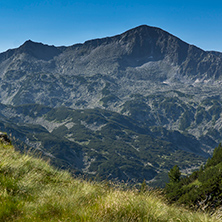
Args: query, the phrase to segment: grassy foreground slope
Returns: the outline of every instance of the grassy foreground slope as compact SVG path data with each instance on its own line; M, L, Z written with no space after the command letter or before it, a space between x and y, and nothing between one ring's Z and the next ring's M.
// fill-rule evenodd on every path
M120 188L114 188L107 183L88 182L80 179L73 179L68 172L56 170L42 160L31 157L28 155L23 155L14 150L13 146L0 143L0 221L97 221L164 221L217 221L219 220L206 214L190 212L181 208L176 207L165 204L163 198L155 192L142 192L140 193L136 190L124 190Z

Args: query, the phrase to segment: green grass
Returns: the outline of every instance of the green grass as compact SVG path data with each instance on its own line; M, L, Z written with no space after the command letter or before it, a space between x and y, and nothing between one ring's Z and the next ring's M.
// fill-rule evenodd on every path
M34 158L28 155L23 155L14 150L11 145L0 144L0 221L20 221L24 222L29 221L89 221L101 222L114 221L158 221L162 222L175 221L185 221L189 222L208 221L219 221L214 217L198 212L192 212L179 207L166 204L163 197L159 193L154 191L140 192L135 189L124 189L119 186L110 184L110 182L106 182L100 183L87 181L82 179L74 179L68 172L56 170L41 159Z

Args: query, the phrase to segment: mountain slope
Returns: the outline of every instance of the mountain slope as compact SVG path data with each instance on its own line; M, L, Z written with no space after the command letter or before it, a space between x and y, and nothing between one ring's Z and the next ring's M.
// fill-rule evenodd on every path
M73 179L70 174L64 171L58 171L54 169L45 162L39 159L33 158L27 155L22 155L14 150L11 145L7 145L1 142L0 145L0 199L1 203L0 208L0 220L4 221L87 221L136 221L141 220L146 221L179 221L177 220L186 221L207 221L211 222L218 221L215 217L200 213L194 213L180 208L169 206L165 203L160 195L150 192L140 193L135 189L124 190L119 186L115 186L114 184L89 182L79 179Z
M126 71L129 68L140 68L140 72L145 68L141 66L146 65L146 69L152 68L153 65L162 70L161 64L168 66L177 73L167 73L164 69L161 78L165 79L166 77L170 78L173 74L177 74L194 78L202 78L204 77L218 79L221 75L221 55L218 53L204 51L192 45L187 44L176 37L158 28L143 25L116 36L92 40L88 41L83 44L78 44L68 47L55 47L33 42L29 40L17 49L10 50L0 55L0 61L9 63L7 70L13 69L13 65L19 61L18 57L22 54L30 57L19 58L25 60L29 68L33 67L33 63L28 63L28 59L32 58L36 63L41 64L41 69L59 73L60 74L77 75L81 74L90 75L98 73L109 75L122 70ZM147 79L152 80L152 76L146 75ZM48 60L52 60L55 65L50 67L51 61ZM43 71L35 67L34 71ZM20 67L22 70L22 63Z
M98 39L88 41L83 44L79 44L68 47L57 47L44 45L40 43L35 43L29 40L20 47L0 54L0 78L2 83L0 90L0 102L7 104L26 104L32 101L46 105L55 106L65 105L71 107L78 107L78 100L85 102L83 106L88 108L101 107L100 101L104 98L103 89L109 84L112 91L110 91L113 101L120 104L129 99L129 95L141 90L141 83L142 85L143 94L150 94L149 89L145 86L156 81L156 84L176 82L182 82L186 86L201 81L217 80L221 78L221 57L220 53L206 52L194 46L187 44L176 37L158 28L146 26L141 26L116 36ZM156 87L152 87L152 91L156 91ZM166 86L160 86L165 90Z
M87 177L95 177L103 179L127 181L131 183L143 182L144 178L148 181L152 181L159 172L164 178L168 170L179 161L182 169L186 171L191 170L205 161L207 153L200 149L198 142L193 138L188 135L186 136L174 131L170 131L162 138L157 136L157 130L153 133L147 128L141 125L133 119L113 112L98 109L88 110L74 110L63 107L57 109L34 104L36 105L25 105L13 107L2 105L0 113L2 117L0 124L1 129L9 133L12 137L19 138L20 142L14 138L13 142L18 149L23 150L26 145L26 151L30 149L40 152L46 159L50 159L50 163L60 168L67 169L75 174L83 174ZM176 136L181 140L186 141L187 145L182 146L178 146L176 141L170 139ZM164 186L164 182L159 178L154 185ZM190 145L192 142L197 146Z
M212 158L209 158L205 166L202 166L199 170L194 172L189 176L181 178L177 181L170 181L166 187L166 191L168 199L172 202L176 202L181 204L186 205L196 210L199 209L206 211L210 211L212 212L220 208L222 203L221 198L221 184L222 178L221 173L222 165L221 161L222 157L222 147L220 143L219 146L215 148Z
M93 40L67 47L56 47L28 41L18 48L0 54L0 101L2 105L1 116L1 130L11 133L25 145L41 151L60 167L69 168L79 173L86 173L90 175L97 175L114 179L135 180L153 180L157 174L165 174L178 160L184 172L188 173L207 159L213 152L212 148L218 144L222 137L222 96L221 79L222 69L221 64L222 54L218 52L207 52L188 44L176 37L158 28L142 25L116 36Z

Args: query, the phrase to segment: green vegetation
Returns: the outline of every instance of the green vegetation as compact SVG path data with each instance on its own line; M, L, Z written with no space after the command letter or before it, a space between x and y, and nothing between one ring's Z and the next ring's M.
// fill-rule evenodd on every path
M166 189L166 195L168 199L172 204L174 202L188 206L189 208L205 210L210 211L214 211L222 205L222 173L221 175L222 169L222 146L220 143L219 146L214 150L213 157L207 161L206 165L199 168L199 170L194 172L189 176L181 178L179 169L176 165L170 170L169 174L170 181L167 185L165 191Z
M181 116L179 128L181 129L179 130L184 130L188 128L193 120L194 118L193 114L191 112L187 111L185 111Z
M182 134L177 131L170 131L161 126L154 126L150 125L149 128L142 121L110 111L99 109L74 110L66 107L52 108L41 105L31 104L18 106L13 108L14 115L10 118L10 122L0 121L0 126L2 130L12 135L13 143L17 149L22 151L32 148L39 151L44 159L50 159L50 163L59 168L66 169L77 175L82 174L88 178L97 178L122 181L133 183L142 183L144 178L150 186L157 187L164 187L167 180L167 172L176 164L182 169L192 168L206 162L206 157L195 154L199 152L199 145L194 138L189 135ZM35 124L31 123L24 123L23 119L17 117L22 114L26 119L30 119L35 118L39 120ZM140 117L149 112L145 111L148 106L145 103L139 102L134 104L144 105L144 112L140 112ZM4 113L8 110L7 106L3 105L1 110L6 110ZM177 147L178 143L182 147ZM130 104L127 104L132 108ZM135 109L135 115L137 114ZM18 122L18 124L13 123Z
M121 186L111 184L111 182L103 182L101 183L86 181L82 179L74 179L68 172L55 170L48 164L42 160L31 157L28 155L23 155L15 151L12 146L1 143L0 148L0 221L14 221L18 222L35 221L105 221L150 221L154 222L183 221L202 221L209 222L219 221L214 217L198 212L190 212L180 207L172 206L166 204L162 195L156 191L145 191L141 192L135 188L133 189L127 189Z

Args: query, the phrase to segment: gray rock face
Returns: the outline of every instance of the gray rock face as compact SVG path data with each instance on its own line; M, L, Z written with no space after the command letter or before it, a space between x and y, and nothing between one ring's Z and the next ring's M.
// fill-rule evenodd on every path
M107 38L88 41L83 44L79 44L68 47L57 47L45 45L41 43L35 43L29 40L20 47L0 54L0 75L1 83L0 96L0 101L5 104L23 104L34 102L52 106L57 106L64 105L77 108L75 104L78 100L86 101L84 107L92 108L99 107L99 101L102 97L101 91L106 85L107 79L112 82L111 87L115 95L121 95L121 100L125 100L129 94L135 93L141 85L147 85L151 82L159 83L163 83L179 82L192 84L196 81L209 81L220 80L222 71L221 62L221 54L213 52L206 52L184 42L172 35L158 28L146 26L141 26L116 36ZM148 93L146 87L142 86L144 93Z
M68 47L56 47L28 41L18 48L10 50L0 54L0 102L5 105L18 106L29 104L41 104L48 107L47 109L55 109L62 106L74 109L98 109L112 111L135 120L137 126L148 132L154 138L163 140L173 144L177 149L196 154L205 158L220 141L222 137L222 103L221 99L222 89L222 53L213 51L207 52L186 43L174 36L158 28L143 25L116 36L87 41L83 44L78 44ZM36 124L42 127L51 135L57 128L62 129L55 119L51 121L43 116L36 118L34 113L38 112L33 108L32 119L24 117L24 113L16 112L16 118L13 109L8 109L8 113L4 113L2 118L6 118L16 124L23 121L27 124ZM87 123L83 118L80 125L92 133L102 130L105 125L97 122ZM85 165L98 162L95 156L90 156L89 152L90 146L82 154L81 163L85 161ZM81 143L71 131L61 136L71 141ZM76 123L63 118L62 123L71 130ZM84 135L83 143L90 143L91 139L86 139ZM130 148L140 149L131 142ZM162 171L157 167L151 174ZM101 151L103 162L107 158ZM68 161L71 166L73 162L67 157ZM124 145L129 146L124 139ZM118 155L123 158L124 154ZM80 169L84 170L77 164ZM122 171L121 175L125 175Z

